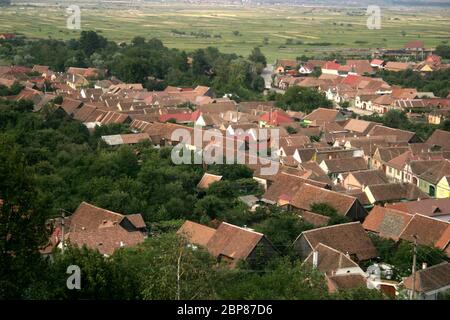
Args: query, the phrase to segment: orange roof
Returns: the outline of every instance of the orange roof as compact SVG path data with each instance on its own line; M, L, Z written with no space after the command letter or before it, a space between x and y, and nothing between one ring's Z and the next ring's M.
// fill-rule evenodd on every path
M449 230L450 226L450 223L448 222L425 216L419 214L415 214L403 231L399 238L409 241L414 241L414 235L416 235L418 243L423 245L434 246L438 247L441 249L445 250L447 245L450 240L450 234Z
M181 227L177 232L177 234L184 236L190 243L200 245L206 247L209 241L216 231L215 229L206 226L187 220Z
M379 206L375 206L370 212L363 222L363 226L366 230L378 233L382 237L398 240L401 233L407 224L411 219L413 215L398 210L387 208Z
M204 173L199 183L197 184L197 188L202 189L207 189L212 183L220 181L222 178L222 176L208 173Z

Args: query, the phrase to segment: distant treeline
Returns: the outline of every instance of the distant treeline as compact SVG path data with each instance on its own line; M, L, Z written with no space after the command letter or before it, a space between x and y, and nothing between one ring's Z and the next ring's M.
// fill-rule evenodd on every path
M264 88L264 81L260 74L267 60L257 47L248 58L232 54L226 54L213 47L187 52L166 47L159 39L154 38L148 40L142 37L136 37L129 43L118 44L109 40L93 31L82 31L79 39L72 39L67 41L48 39L30 40L22 37L11 40L0 40L0 59L12 64L18 65L31 66L35 64L48 65L53 71L63 71L70 67L94 67L108 70L113 75L126 82L133 83L142 83L148 90L162 90L166 85L183 86L204 85L212 87L218 95L230 94L237 99L255 99L259 97ZM190 34L196 37L212 37L208 34L201 31ZM181 35L183 31L172 30Z

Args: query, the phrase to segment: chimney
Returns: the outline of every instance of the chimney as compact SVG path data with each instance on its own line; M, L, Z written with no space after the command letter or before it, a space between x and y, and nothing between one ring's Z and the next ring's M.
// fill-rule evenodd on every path
M425 262L422 263L422 268L423 270L427 268L427 263Z
M317 251L313 251L313 267L316 268L317 268L318 264L318 253Z

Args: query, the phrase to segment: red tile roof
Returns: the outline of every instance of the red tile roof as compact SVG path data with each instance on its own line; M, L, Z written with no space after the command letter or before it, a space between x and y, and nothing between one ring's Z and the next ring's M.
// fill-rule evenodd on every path
M173 119L178 123L194 122L195 121L191 113L174 113L170 114L164 114L159 116L159 121L162 122L166 122L172 119Z
M311 211L311 206L316 203L327 203L337 210L339 214L344 216L348 214L350 210L357 200L355 197L350 196L340 193L324 189L306 183L301 185L299 189L295 193L292 199L291 204L293 207L309 211Z
M319 243L305 260L304 263L313 264L313 253L315 250L318 254L317 269L321 272L326 274L331 275L336 271L343 268L359 268L358 264L352 260L343 253L329 246Z
M296 241L303 235L311 247L311 250L316 247L320 243L326 245L346 254L355 255L358 260L362 261L374 258L378 255L377 251L361 224L358 222L347 223L324 227L306 231L302 233Z
M442 263L417 271L415 275L415 284L414 289L420 293L424 293L437 290L446 287L450 285L450 262L442 262ZM402 282L406 288L412 290L413 286L413 276L411 275Z
M340 66L340 64L339 64L334 61L327 61L323 67L322 68L322 69L333 70L339 70Z
M199 183L197 184L197 188L202 189L207 189L212 183L220 181L222 178L222 176L208 173L204 173Z
M419 244L438 247L443 250L446 250L450 240L450 223L448 222L425 216L419 214L415 214L403 231L399 238L412 242L414 241L414 236L417 236L417 241Z
M398 210L383 207L379 206L374 206L374 207L364 221L363 224L364 229L378 234L382 237L389 238L394 240L398 240L402 232L406 226L412 218L412 215Z
M184 236L190 243L195 244L206 247L208 243L216 231L215 229L206 226L187 220L181 227L177 232L177 234Z
M272 125L278 126L279 125L287 123L291 123L295 121L285 112L280 110L274 110L276 111L271 111L264 114L260 117L260 121L263 121Z

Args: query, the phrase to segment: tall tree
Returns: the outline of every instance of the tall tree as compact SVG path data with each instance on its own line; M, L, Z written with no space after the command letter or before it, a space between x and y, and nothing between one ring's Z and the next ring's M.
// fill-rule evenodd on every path
M38 249L45 244L47 237L45 226L45 206L40 201L38 191L34 186L32 171L28 168L20 148L6 135L0 135L0 257L0 298L21 298L26 297L27 293L39 279L42 263Z

